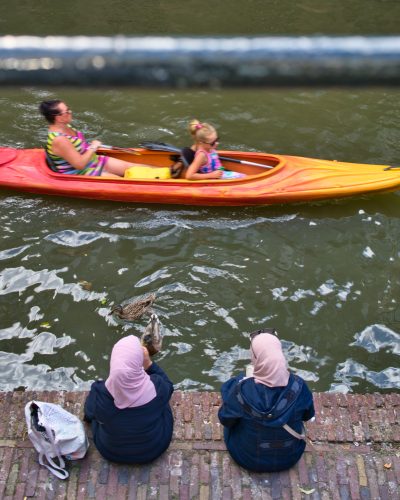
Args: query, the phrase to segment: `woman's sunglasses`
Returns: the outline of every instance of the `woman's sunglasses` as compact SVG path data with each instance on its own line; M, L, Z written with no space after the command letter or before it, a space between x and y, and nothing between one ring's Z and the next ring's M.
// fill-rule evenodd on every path
M54 116L61 116L65 114L72 114L72 111L69 109L65 110L67 111L62 112L58 112L54 113Z
M275 328L264 328L266 329L262 329L252 332L249 334L250 340L251 341L257 336L260 334L268 333L273 335L278 336L278 334Z

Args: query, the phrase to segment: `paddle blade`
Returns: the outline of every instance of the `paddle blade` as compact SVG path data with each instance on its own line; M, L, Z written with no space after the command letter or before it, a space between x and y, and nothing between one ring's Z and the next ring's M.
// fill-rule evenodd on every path
M181 153L181 151L179 148L167 143L159 142L155 142L145 141L138 144L143 148L148 150L159 151L164 151L177 153Z

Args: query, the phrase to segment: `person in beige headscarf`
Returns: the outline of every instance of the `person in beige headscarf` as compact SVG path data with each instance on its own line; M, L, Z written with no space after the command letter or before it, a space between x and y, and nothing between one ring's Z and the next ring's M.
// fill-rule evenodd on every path
M271 472L289 469L299 460L306 446L303 430L303 422L313 417L315 412L311 392L302 378L289 372L281 343L273 329L254 331L250 336L251 342L250 346L251 356L252 376L240 375L232 378L223 384L221 390L223 402L218 414L219 419L224 427L224 439L229 453L238 464L249 470L259 472Z

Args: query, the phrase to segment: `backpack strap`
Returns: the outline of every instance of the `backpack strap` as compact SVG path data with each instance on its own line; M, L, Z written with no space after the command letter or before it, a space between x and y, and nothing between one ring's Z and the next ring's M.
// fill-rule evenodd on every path
M253 408L247 403L244 400L241 394L240 389L241 385L247 378L241 379L237 385L235 390L237 399L246 412L256 418L264 420L269 420L278 418L292 406L296 401L301 392L303 385L303 380L296 375L290 374L289 380L288 384L279 397L278 400L268 413L263 413L259 412Z
M282 427L290 434L296 438L300 440L302 440L306 441L306 436L305 432L304 425L302 425L303 429L303 433L301 434L298 433L292 428L287 424L284 424Z
M303 385L302 379L291 373L289 380L289 382L287 386L272 409L267 413L262 413L257 411L244 401L240 391L240 386L247 378L241 379L237 385L235 390L237 399L245 411L247 413L256 418L263 420L270 420L273 418L277 418L290 408L294 404L302 389ZM287 424L283 424L282 427L295 438L306 441L306 436L304 431L301 435L293 429Z

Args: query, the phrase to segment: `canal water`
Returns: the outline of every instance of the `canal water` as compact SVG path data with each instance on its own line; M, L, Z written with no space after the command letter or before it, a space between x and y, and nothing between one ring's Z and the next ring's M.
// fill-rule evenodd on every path
M249 363L248 332L265 326L277 328L292 370L304 377L312 389L363 392L399 390L400 384L399 356L400 352L400 195L395 193L331 202L287 206L248 208L195 208L188 206L140 205L55 198L0 191L0 389L82 389L97 377L107 377L111 346L126 333L141 334L146 323L145 319L129 325L108 315L111 307L156 292L155 308L164 326L164 349L157 359L179 389L218 390L222 382ZM0 145L27 148L43 145L47 128L37 111L39 102L49 98L62 98L73 111L74 123L89 136L116 146L133 146L144 140L162 140L181 146L188 144L187 123L195 117L216 125L223 149L264 151L364 163L400 164L400 93L398 89L328 89L184 90L33 88L0 89ZM46 0L10 2L4 0L0 34L199 34L392 34L398 30L399 4L390 0L337 2L308 0L295 5L287 1L209 2L170 2L86 1L84 16L73 11L74 2L62 7Z

